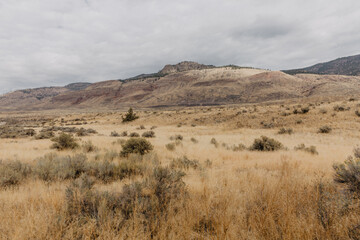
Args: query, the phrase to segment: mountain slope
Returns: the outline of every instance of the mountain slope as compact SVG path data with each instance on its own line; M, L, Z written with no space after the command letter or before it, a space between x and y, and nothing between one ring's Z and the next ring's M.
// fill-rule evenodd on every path
M360 55L354 55L356 56L351 56L347 57L339 58L335 60L323 63L321 63L308 67L299 69L285 70L283 72L290 74L308 73L313 74L319 74L338 75L342 75L359 76L360 74Z
M115 109L129 107L192 106L197 105L219 105L249 103L256 103L270 101L290 99L299 99L311 97L354 96L360 94L360 76L302 74L290 75L280 71L271 71L259 69L235 67L234 66L216 67L188 62L184 62L179 64L166 66L156 74L149 74L143 75L137 79L117 80L111 80L89 84L77 84L64 87L45 88L21 90L6 94L0 97L0 110L28 110L82 108L106 108Z

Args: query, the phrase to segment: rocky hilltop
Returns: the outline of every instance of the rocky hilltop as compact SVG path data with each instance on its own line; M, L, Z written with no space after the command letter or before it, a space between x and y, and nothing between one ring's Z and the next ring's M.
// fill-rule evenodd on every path
M164 66L164 67L159 73L164 75L178 72L182 72L192 70L198 70L214 68L216 67L212 65L207 65L201 64L194 62L188 61L184 61L177 64L173 65L171 65L169 64Z

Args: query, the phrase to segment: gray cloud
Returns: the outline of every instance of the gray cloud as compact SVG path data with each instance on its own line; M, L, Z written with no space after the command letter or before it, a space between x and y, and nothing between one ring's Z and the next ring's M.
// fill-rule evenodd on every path
M296 0L292 1L280 0L269 1L263 0L187 0L177 1L155 0L42 0L0 0L0 93L21 88L58 85L62 85L78 81L97 81L130 77L142 73L158 71L165 64L188 60L217 65L234 64L273 69L284 69L301 67L343 56L358 54L360 39L359 27L360 2L355 0L340 1L330 0Z

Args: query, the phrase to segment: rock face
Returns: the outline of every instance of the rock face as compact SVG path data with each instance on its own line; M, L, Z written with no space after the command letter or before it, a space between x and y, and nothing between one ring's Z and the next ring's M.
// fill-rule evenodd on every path
M198 105L217 105L251 103L255 103L278 100L298 99L312 97L335 97L354 96L360 94L360 76L302 74L290 75L280 71L271 71L259 69L243 68L234 66L216 67L189 62L183 62L175 65L167 65L159 73L142 75L126 80L114 80L99 82L91 84L75 84L64 87L43 88L22 90L17 91L0 96L0 110L32 110L78 108L109 108L113 109L129 107L193 106Z
M201 64L194 62L188 61L184 61L174 65L165 65L165 67L158 73L163 74L169 74L173 73L186 71L193 70L200 70L204 69L215 68L215 66L211 65L207 65Z
M329 62L321 63L309 67L298 69L288 70L284 70L285 73L292 74L306 73L315 74L339 75L341 75L360 76L360 55L354 55L356 56L352 56L340 58L337 59Z

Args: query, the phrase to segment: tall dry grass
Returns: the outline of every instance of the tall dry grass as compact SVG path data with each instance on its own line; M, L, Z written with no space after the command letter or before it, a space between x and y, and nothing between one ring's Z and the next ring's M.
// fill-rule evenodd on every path
M293 115L282 122L278 119L275 124L293 128L293 134L278 135L278 127L263 129L260 120L270 122L272 117L277 116L287 108L278 105L258 107L254 115L256 119L252 123L250 116L241 118L247 127L235 128L236 122L241 121L232 117L240 109L187 109L178 111L139 113L140 119L130 124L123 125L117 114L104 113L100 116L90 115L98 122L87 125L100 134L78 138L79 143L85 143L90 140L97 150L86 152L81 148L56 152L60 158L77 154L86 154L86 166L98 166L107 161L116 167L133 160L141 171L123 178L111 178L105 182L92 171L87 170L89 181L94 181L94 186L81 188L78 181L83 175L75 180L58 178L52 181L43 181L30 172L18 185L0 189L0 239L202 239L360 239L360 209L358 200L351 197L341 185L333 182L334 172L332 165L336 162L343 162L359 142L360 136L353 130L358 128L358 120L350 111L336 112L336 116L331 116L335 102L318 106L302 116L304 124L295 124L297 116ZM39 158L56 151L49 149L52 143L49 139L39 140L27 139L0 139L0 158L5 163L17 160L35 168ZM129 137L110 137L111 131L145 133L155 124L155 138L148 139L154 146L153 152L143 158L136 156L125 159L119 154L122 149L121 140ZM232 151L231 145L243 144L248 147L262 135L274 138L282 143L287 149L271 152L261 152L245 150ZM196 126L186 125L176 126L179 120L207 117L206 122L211 120L213 124L204 123ZM295 151L294 147L303 143L307 146L315 146L319 154L314 155L301 151ZM316 133L319 126L331 124L333 131L326 135ZM159 168L167 168L169 172L156 178L154 171ZM176 176L170 177L173 171L182 171L187 175L175 181ZM176 135L183 135L183 140L176 142L169 138ZM176 148L171 152L164 146L173 142ZM326 108L328 112L320 115L317 108ZM218 145L211 144L212 137L216 139ZM137 129L140 124L145 124L145 129ZM149 122L144 121L144 116L149 116ZM68 119L79 117L70 114ZM253 111L252 105L246 110ZM218 124L221 119L227 121ZM111 172L104 169L104 174ZM197 142L190 139L195 137Z

